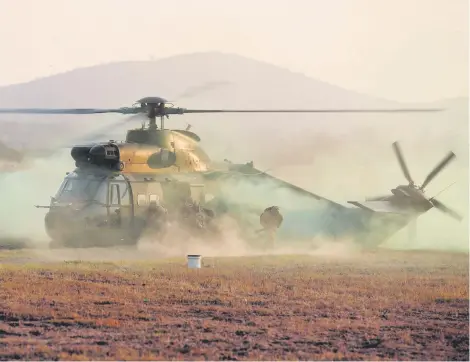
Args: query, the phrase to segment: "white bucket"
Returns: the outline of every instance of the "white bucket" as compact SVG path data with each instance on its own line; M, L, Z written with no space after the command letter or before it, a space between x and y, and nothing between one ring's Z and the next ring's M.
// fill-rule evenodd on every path
M201 255L187 255L188 267L189 268L201 268Z

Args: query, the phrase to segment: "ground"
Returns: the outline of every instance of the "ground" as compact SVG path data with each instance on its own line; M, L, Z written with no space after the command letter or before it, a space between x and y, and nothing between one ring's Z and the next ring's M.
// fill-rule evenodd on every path
M192 360L293 360L336 359L359 360L469 360L469 295L468 254L425 252L398 252L386 251L364 252L336 257L321 255L289 255L213 258L204 259L202 269L187 269L185 259L153 259L147 254L147 260L136 258L126 261L77 261L59 256L46 259L26 250L0 251L0 360L48 359L147 360L187 359ZM121 258L125 260L129 252L122 252Z

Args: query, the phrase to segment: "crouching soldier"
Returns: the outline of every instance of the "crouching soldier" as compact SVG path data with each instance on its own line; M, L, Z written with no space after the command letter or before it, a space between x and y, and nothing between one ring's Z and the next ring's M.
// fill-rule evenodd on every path
M260 216L260 223L263 228L257 232L264 232L264 244L263 242L265 248L274 248L275 244L276 233L283 221L283 216L280 214L278 206L273 206L266 208Z
M184 225L190 230L198 232L205 232L211 230L211 222L215 216L213 211L209 209L203 207L196 201L188 198L183 204L180 210L180 216L182 220Z

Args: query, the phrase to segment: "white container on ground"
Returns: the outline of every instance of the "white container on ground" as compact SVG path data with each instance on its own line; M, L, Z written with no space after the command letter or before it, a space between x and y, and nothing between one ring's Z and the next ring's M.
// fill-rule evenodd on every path
M201 259L202 259L201 255L187 255L188 267L189 268L201 268Z

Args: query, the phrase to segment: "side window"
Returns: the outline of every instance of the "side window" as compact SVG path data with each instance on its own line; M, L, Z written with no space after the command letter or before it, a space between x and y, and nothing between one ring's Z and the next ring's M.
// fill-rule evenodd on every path
M138 194L137 197L137 203L139 206L143 206L146 205L146 198L145 194Z
M107 202L108 185L106 182L102 182L100 185L94 198L97 201L103 204L106 204Z
M62 193L65 189L67 185L69 182L69 181L66 177L66 180L65 178L61 185L57 191L56 196L55 194L55 198L58 198Z
M154 194L150 194L152 195L149 195L149 203L157 203L159 202L159 198L158 195Z
M110 204L113 205L120 205L121 201L120 187L118 186L121 186L117 184L113 184L111 185L110 194Z
M121 183L120 185L121 205L129 206L130 204L130 195L129 188L128 184L125 183Z

